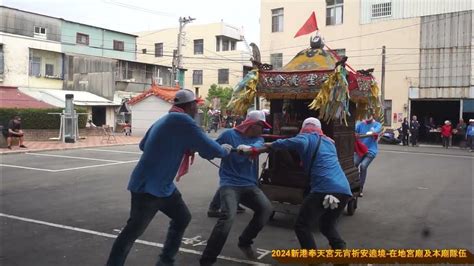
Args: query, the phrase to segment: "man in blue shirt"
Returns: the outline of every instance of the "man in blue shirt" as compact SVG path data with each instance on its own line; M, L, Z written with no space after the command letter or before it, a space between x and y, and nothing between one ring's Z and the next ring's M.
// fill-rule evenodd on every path
M469 125L466 130L466 138L468 142L468 144L470 148L470 152L473 152L474 150L474 119L469 119Z
M261 136L264 127L270 127L265 121L265 116L263 112L259 111L250 111L246 120L240 125L233 129L228 130L222 133L216 141L221 144L229 144L238 149L251 156L238 153L233 153L222 159L219 172L220 180L220 186L219 191L221 203L221 214L207 242L207 245L200 260L200 265L210 265L214 264L225 243L231 228L237 211L237 207L239 202L254 211L254 215L252 219L240 236L238 246L247 257L251 259L256 259L256 253L251 247L253 240L261 230L268 220L272 212L272 206L269 200L259 188L257 184L258 176L258 162L256 156L258 156L256 149L263 147L264 140Z
M328 240L332 249L344 249L346 244L337 231L336 228L337 221L348 201L352 195L349 183L339 163L336 148L333 140L323 134L321 128L321 124L318 119L311 117L304 121L300 133L295 137L287 139L280 139L272 143L265 144L272 149L278 149L293 150L297 152L303 163L304 170L310 175L310 192L305 198L300 209L298 217L295 225L295 232L302 249L316 249L317 247L312 232L313 225L319 225L320 231Z
M368 151L365 155L361 156L354 152L354 162L355 166L359 168L360 176L359 174L361 185L360 197L364 196L363 195L363 190L365 183L367 174L367 170L370 164L376 156L378 152L377 139L378 141L378 134L380 134L382 127L381 123L377 122L374 118L371 113L367 119L357 124L355 132L356 136L363 135L370 135L360 139L363 144L367 146Z
M203 131L195 122L193 118L197 112L197 104L193 91L184 89L177 92L174 101L174 105L169 113L154 123L149 129L139 145L143 153L131 176L128 187L131 193L131 207L130 216L125 227L114 242L107 264L110 266L123 265L134 242L143 233L158 211L162 212L171 219L166 239L157 265L173 265L175 256L179 249L184 232L191 219L191 215L187 207L173 181L178 172L178 177L187 171L189 157L196 151L204 158L209 159L216 157L224 157L229 154L231 147L227 145L221 145L207 137Z

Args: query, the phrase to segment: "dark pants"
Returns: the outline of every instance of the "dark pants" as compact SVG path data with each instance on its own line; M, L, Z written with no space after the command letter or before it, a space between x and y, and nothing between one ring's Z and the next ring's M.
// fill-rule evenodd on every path
M407 132L403 133L402 134L402 141L404 146L408 146L409 140L409 133Z
M448 148L450 143L449 144L450 140L450 137L448 137L442 136L442 141L443 147L447 148L446 149Z
M474 150L474 136L467 136L467 140L468 146L470 149L470 150Z
M232 226L237 210L237 206L239 202L254 211L253 217L242 233L239 238L239 246L248 247L252 245L254 239L262 229L269 219L273 210L271 203L261 190L257 187L245 187L225 186L220 188L221 210L222 215L219 218L208 240L207 244L199 263L207 265L215 263L218 256L222 250Z
M109 266L124 265L127 256L136 239L141 236L158 211L161 211L171 219L166 238L160 257L160 259L156 265L173 265L175 256L179 249L184 232L191 219L191 215L178 190L176 190L171 196L162 198L156 197L152 195L144 193L131 193L131 207L130 216L125 227L114 242L107 264Z
M412 132L411 135L411 142L412 146L416 146L417 145L418 137L418 132Z
M322 204L326 193L310 193L305 198L301 207L295 226L295 232L300 244L301 248L306 249L316 249L317 247L312 231L313 225L318 225L321 233L327 238L332 249L346 249L346 244L339 234L336 228L337 222L347 203L350 197L348 195L340 194L330 194L341 200L337 208L333 210L329 208L325 209Z

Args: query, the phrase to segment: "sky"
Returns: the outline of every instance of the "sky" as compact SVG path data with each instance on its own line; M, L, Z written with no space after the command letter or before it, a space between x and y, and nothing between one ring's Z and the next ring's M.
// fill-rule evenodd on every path
M179 16L186 17L190 16L197 19L192 23L197 24L215 23L222 20L226 23L243 29L244 34L248 43L254 42L259 44L259 32L260 0L173 0L169 1L159 0L136 0L132 1L122 0L0 0L0 4L11 7L91 25L129 33L175 27L179 26Z

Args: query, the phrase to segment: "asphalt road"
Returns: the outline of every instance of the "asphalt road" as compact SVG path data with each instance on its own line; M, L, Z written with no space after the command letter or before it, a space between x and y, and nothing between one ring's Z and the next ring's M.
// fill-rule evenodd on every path
M127 220L130 206L130 195L126 188L130 174L140 153L136 146L115 147L33 153L0 156L1 171L0 220L0 265L104 265L114 239ZM369 169L365 191L354 216L342 216L339 223L340 232L350 248L465 248L474 252L473 219L473 153L453 149L382 146L382 150ZM189 174L183 177L178 186L193 215L191 223L186 232L182 247L177 259L177 265L198 265L199 255L217 219L206 217L207 207L217 187L218 178L217 168L205 160L197 159ZM236 246L239 234L251 218L251 210L238 216L217 265L276 264L269 253L272 248L299 248L298 243L292 230L294 216L278 214L262 231L254 244L262 258L254 262L247 261ZM127 265L155 265L170 219L159 213L138 242L134 246L127 260ZM328 248L328 242L316 232L317 243L321 248ZM429 237L422 236L425 229L430 231Z

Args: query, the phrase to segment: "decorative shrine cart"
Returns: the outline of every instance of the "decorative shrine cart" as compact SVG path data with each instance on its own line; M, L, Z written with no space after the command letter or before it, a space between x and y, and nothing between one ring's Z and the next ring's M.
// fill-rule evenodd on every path
M335 141L340 163L349 181L353 195L347 206L348 215L353 215L357 207L358 197L360 189L358 169L354 166L355 126L355 121L366 116L369 110L379 117L382 113L377 85L374 78L370 73L374 70L362 71L355 71L345 64L347 57L341 58L331 50L324 49L324 42L317 36L311 40L311 47L301 51L286 65L281 69L273 70L271 65L260 63L260 57L257 46L252 45L254 55L252 62L254 67L235 88L233 96L229 106L236 113L245 114L257 97L262 97L270 102L270 113L267 120L273 127L269 133L264 135L265 141L269 142L282 138L294 137L298 133L304 119L311 116L320 118L324 133ZM262 172L259 179L261 188L273 204L275 212L296 214L309 188L309 178L304 172L297 153L290 151L272 151L267 158L268 162Z

